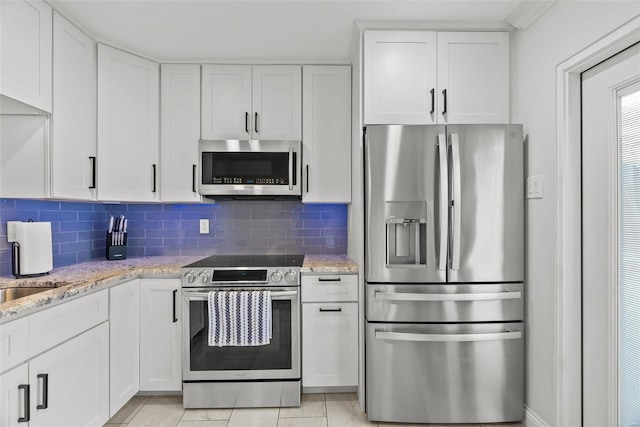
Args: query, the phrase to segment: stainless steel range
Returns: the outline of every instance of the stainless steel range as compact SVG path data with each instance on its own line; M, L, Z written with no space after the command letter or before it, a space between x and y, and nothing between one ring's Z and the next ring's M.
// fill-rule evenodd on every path
M185 408L214 408L299 406L301 386L300 351L300 284L299 273L304 259L304 255L219 255L209 257L182 268L182 288L184 321L183 334L183 404ZM241 291L269 290L271 295L272 319L272 339L268 345L219 347L208 345L209 327L209 292L222 290Z

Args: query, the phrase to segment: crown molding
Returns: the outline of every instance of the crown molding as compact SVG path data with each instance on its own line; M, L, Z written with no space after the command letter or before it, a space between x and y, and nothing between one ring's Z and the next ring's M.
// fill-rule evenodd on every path
M558 1L556 0L522 0L510 14L506 17L505 21L515 28L520 30L524 30L531 25L550 8Z

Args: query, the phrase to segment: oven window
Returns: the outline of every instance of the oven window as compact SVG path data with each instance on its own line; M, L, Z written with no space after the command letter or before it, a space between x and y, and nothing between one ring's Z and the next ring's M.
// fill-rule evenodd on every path
M272 339L270 345L260 346L217 347L208 345L208 301L189 301L190 362L190 371L243 370L259 370L292 369L292 337L291 300L272 300Z
M202 152L202 183L206 185L217 184L254 184L289 185L289 152L236 152L232 153L224 152ZM296 161L294 152L294 171Z

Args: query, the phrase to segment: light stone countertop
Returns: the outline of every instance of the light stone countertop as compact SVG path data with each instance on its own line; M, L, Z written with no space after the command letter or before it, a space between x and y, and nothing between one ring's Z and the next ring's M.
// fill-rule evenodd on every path
M52 289L0 304L0 323L18 318L39 310L45 306L106 288L122 282L140 277L150 277L179 278L182 267L206 257L198 254L198 256L165 256L132 258L118 261L96 260L68 266L55 268L50 274L41 277L17 279L9 276L0 277L0 288L15 287L43 287ZM358 265L345 255L306 255L301 272L306 273L358 273Z

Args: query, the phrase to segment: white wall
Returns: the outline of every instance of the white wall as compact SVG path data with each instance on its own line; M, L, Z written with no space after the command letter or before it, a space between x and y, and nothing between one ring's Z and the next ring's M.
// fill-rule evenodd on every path
M556 424L556 352L555 348L556 262L556 148L556 66L639 14L640 10L640 0L626 1L560 1L553 6L537 21L523 31L514 32L512 39L513 77L513 123L522 123L528 139L525 172L528 176L541 174L544 179L544 199L527 200L526 212L527 266L526 276L527 296L526 318L527 322L527 340L526 405L540 420L550 426Z

